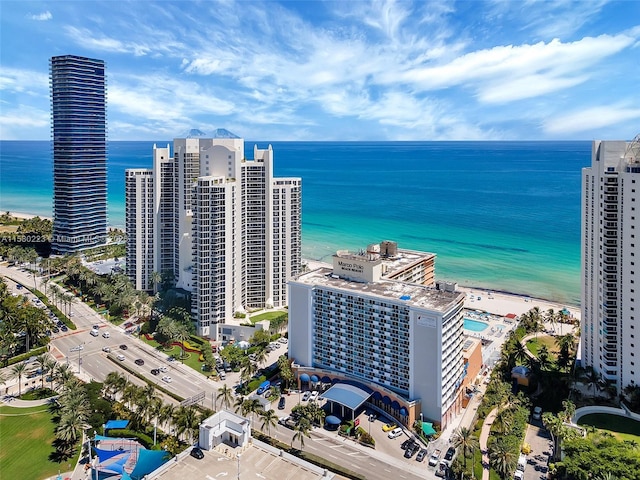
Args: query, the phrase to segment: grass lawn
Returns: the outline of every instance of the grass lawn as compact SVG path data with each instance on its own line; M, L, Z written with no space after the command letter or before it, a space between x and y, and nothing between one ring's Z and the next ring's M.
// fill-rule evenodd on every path
M21 478L26 479L42 479L57 474L59 470L66 471L77 463L77 457L60 464L54 462L49 459L49 455L55 451L52 445L54 438L54 427L47 406L41 406L29 408L20 408L0 406L0 420L2 424L0 431L0 465L2 465L2 478L13 479Z
M143 334L139 339L152 346L157 350L168 357L171 356L175 357L177 362L180 362L182 351L179 346L175 346L169 350L164 349L156 340L147 340ZM201 374L205 375L212 372L202 372L201 367L204 363L199 361L200 353L186 352L185 350L185 357L183 363ZM194 342L190 342L191 346L194 347Z
M538 352L542 345L546 345L550 355L549 356L550 359L555 362L557 358L558 351L557 346L555 342L555 337L550 336L546 335L540 335L536 338L528 340L526 344L527 349L537 357Z
M640 422L634 420L626 417L601 413L596 413L583 416L578 422L579 425L589 425L610 433L621 441L628 440L632 440L640 444Z
M255 316L251 315L249 319L252 324L254 324L259 321L266 320L270 320L284 315L288 312L285 310L279 310L277 311L273 311L265 312Z

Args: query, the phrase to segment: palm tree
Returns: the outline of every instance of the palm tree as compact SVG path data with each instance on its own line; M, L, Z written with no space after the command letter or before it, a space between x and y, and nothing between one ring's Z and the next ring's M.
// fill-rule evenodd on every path
M295 442L296 440L300 441L300 449L304 448L304 438L305 436L310 438L309 432L311 427L309 420L303 417L302 417L298 423L294 428L294 434L291 442Z
M109 396L111 398L119 393L123 392L128 383L126 379L123 375L118 372L112 371L107 376L103 384L105 391Z
M193 443L193 438L197 435L200 423L196 408L192 405L185 407L179 407L176 416L176 432L178 436L182 435L184 433L188 434L189 443Z
M21 390L22 382L21 384L22 377L26 371L28 366L24 363L22 362L17 364L12 367L11 372L13 378L18 378L19 393L19 397L21 397Z
M462 447L463 455L463 466L466 471L466 462L467 454L474 449L479 447L479 443L477 438L473 434L472 430L468 428L464 427L460 427L454 432L453 441L453 445L457 448Z
M78 440L83 430L89 427L81 417L77 415L72 411L67 411L62 414L56 429L56 437L64 442L73 444Z
M589 390L593 387L594 390L593 393L595 397L595 389L599 387L600 374L594 370L592 366L588 366L585 371L583 378L583 380Z
M58 363L52 358L48 358L45 367L45 369L48 374L49 379L50 383L50 389L53 390L53 384L56 374L58 367Z
M218 401L221 403L221 408L228 409L231 404L233 400L232 389L228 387L226 383L221 387L217 389L216 409Z
M248 382L251 378L258 370L257 365L252 362L247 356L242 357L242 364L240 372L240 377L243 382Z
M41 354L36 357L35 361L39 367L39 368L41 372L40 377L41 375L41 388L44 389L44 376L46 372L49 361L49 357L45 354Z
M153 285L153 289L156 293L158 289L158 285L162 283L163 278L161 273L157 271L153 271L150 276L150 280Z
M267 358L267 352L265 347L261 347L256 350L255 354L256 358L255 361L257 365L260 365L266 362Z
M234 412L236 413L240 412L243 415L247 414L246 413L244 409L245 397L243 396L239 396L235 401L233 407L234 405Z
M158 421L162 424L166 424L167 427L172 427L173 423L176 412L176 407L172 404L164 404L160 409L158 416ZM165 431L170 431L170 428L166 428Z
M510 477L516 466L516 460L514 452L502 441L496 441L490 449L489 455L491 467L493 467L503 480L505 480Z
M513 416L510 410L505 410L497 414L493 423L493 427L496 432L501 434L505 434L510 431L513 425Z
M259 416L260 416L262 420L261 429L264 430L266 429L267 435L270 435L270 428L273 427L277 428L277 423L278 419L277 415L273 409L268 410L259 412Z
M60 364L56 370L54 378L58 388L62 388L73 379L76 378L69 364Z

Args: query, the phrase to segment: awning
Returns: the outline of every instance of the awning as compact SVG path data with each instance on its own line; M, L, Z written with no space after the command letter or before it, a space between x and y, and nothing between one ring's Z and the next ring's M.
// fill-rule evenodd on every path
M388 396L384 396L382 400L383 404L388 405L392 404L391 403L391 401L389 397Z
M314 375L313 374L310 378L311 382L316 383L320 380L319 379L318 376Z
M331 415L330 415L325 418L325 422L330 425L338 425L342 422L341 421L338 417Z
M330 388L322 394L325 399L347 407L352 410L355 410L368 400L371 395L371 393L364 390L353 385L342 383L338 383Z
M406 408L405 407L401 407L400 412L399 412L401 416L407 416L408 414L408 412Z
M129 420L109 420L105 425L105 429L123 429L127 427L129 423Z
M327 376L325 376L321 378L322 382L323 383L331 383L331 378Z
M305 382L309 382L310 380L310 376L308 374L304 373L299 376L300 381Z
M382 399L382 396L380 392L376 391L373 395L373 399L378 401Z
M391 408L395 410L399 410L400 406L400 404L395 400L394 400L391 405Z
M433 424L429 422L422 422L422 430L425 435L429 436L434 435L438 432L433 428Z

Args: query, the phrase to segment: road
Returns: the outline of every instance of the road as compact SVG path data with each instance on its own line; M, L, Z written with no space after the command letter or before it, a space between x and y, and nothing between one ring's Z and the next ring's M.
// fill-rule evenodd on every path
M121 371L129 380L139 385L144 383L119 366L124 365L143 375L149 380L185 398L204 392L203 405L210 408L214 406L218 390L223 384L234 386L240 381L238 372L229 372L225 381L214 381L176 361L169 361L167 357L122 329L113 325L87 305L76 299L71 304L72 318L78 329L54 335L51 342L51 353L60 363L68 363L85 380L103 381L110 371ZM337 464L343 465L374 480L381 480L393 477L405 480L437 478L425 463L420 464L413 459L404 459L400 447L401 439L389 440L381 431L382 420L378 420L370 427L380 433L372 431L378 442L394 442L389 446L380 444L380 450L370 449L339 437L335 433L316 428L311 433L311 438L306 438L304 449ZM0 274L32 288L34 284L33 276L14 267L0 266ZM271 430L270 435L288 444L292 444L293 431L279 424L275 429ZM287 347L283 347L268 353L266 365L274 363ZM300 400L296 394L287 397L287 407L284 412L278 411L283 417ZM149 370L164 367L167 371L154 376ZM100 336L93 336L89 333L94 325L99 327ZM35 282L41 292L45 291L38 276ZM171 376L171 383L162 381L162 376ZM145 363L141 366L134 363L137 358ZM111 353L104 352L103 347L110 347ZM124 356L124 361L116 360L119 354ZM109 339L103 336L104 332L109 332ZM127 345L127 350L121 349L119 345ZM172 401L168 396L165 401Z

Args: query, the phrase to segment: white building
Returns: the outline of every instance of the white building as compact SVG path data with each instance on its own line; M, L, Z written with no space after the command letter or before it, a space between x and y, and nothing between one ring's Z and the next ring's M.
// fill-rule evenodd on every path
M125 175L126 206L125 215L127 232L128 236L126 243L127 254L126 273L132 281L134 286L138 290L149 290L151 283L151 274L154 270L154 184L153 171L146 169L127 169Z
M424 271L424 262L404 262L406 267L394 268L370 247L366 253L354 254L342 251L333 256L333 268L322 268L303 274L289 282L289 354L299 377L325 382L340 379L360 382L373 392L370 402L409 426L422 415L424 420L434 420L444 427L461 408L461 384L465 374L462 351L464 294L454 291L445 291L419 283L409 283L388 278L400 269L408 276L407 265L414 264L416 269ZM396 252L396 266L406 260L401 250ZM432 254L423 254L424 258L433 258Z
M603 379L616 385L619 390L630 384L640 385L640 303L640 296L635 291L640 285L640 260L640 231L638 219L640 214L640 134L633 142L615 141L597 141L593 143L591 167L584 168L582 174L582 318L581 347L582 361L585 366L591 366Z
M253 160L245 158L244 140L221 128L211 138L196 130L186 137L174 139L174 155L170 156L170 148L154 148L154 170L150 170L153 180L153 270L173 278L175 286L192 293L192 311L199 335L218 340L218 325L249 308L281 307L287 305L286 282L299 272L301 263L301 178L273 178L273 151L271 146L263 150L254 147ZM141 265L139 256L149 254L133 247L127 254L128 263ZM127 205L137 205L139 190L127 189ZM133 217L126 227L137 237L140 233ZM149 271L139 277L147 279L145 289L152 289ZM133 246L139 243L136 237L130 241ZM134 176L132 169L127 175Z

